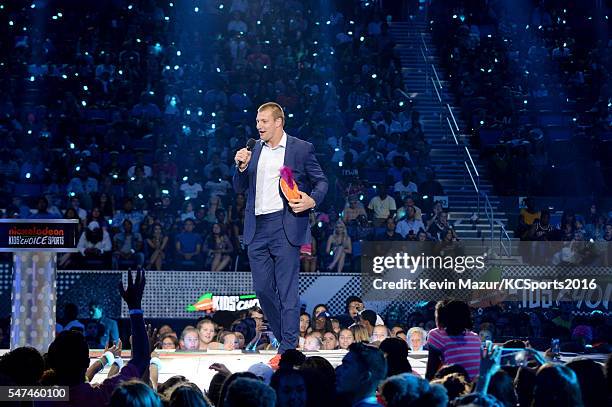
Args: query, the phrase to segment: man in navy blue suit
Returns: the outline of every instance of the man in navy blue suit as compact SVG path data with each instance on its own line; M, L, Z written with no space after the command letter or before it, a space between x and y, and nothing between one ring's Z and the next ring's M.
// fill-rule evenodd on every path
M301 245L310 243L309 212L320 205L328 189L328 182L316 158L312 144L286 134L283 129L285 123L284 112L278 104L270 102L259 107L256 122L260 138L251 151L243 148L234 155L237 168L233 178L234 189L238 193L246 192L247 197L244 226L244 242L248 247L248 255L256 293L274 335L280 341L279 354L288 349L294 349L298 346L300 305L298 285L299 267L299 250ZM290 166L301 194L300 198L287 201L280 189L280 170L282 166Z

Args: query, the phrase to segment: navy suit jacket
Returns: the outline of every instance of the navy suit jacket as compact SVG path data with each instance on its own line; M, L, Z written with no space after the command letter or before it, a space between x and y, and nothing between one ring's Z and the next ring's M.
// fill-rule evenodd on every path
M313 198L317 206L321 204L328 189L328 181L315 157L314 146L310 143L288 135L287 140L284 159L284 165L291 168L296 182L300 191L304 192ZM255 232L255 202L257 167L263 146L263 142L259 139L252 151L251 159L246 170L241 173L237 168L233 177L233 185L236 193L246 193L246 202L244 226L244 241L247 245L252 242ZM309 243L312 239L309 230L309 210L297 214L293 212L281 191L279 183L278 189L284 204L283 213L283 222L284 230L288 240L292 245L297 246Z

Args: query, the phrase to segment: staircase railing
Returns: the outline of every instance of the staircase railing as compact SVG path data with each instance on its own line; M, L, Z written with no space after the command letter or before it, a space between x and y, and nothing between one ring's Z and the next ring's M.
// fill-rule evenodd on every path
M426 67L425 72L425 78L428 95L430 82L434 90L433 95L440 105L440 114L445 117L446 124L441 124L444 130L445 126L452 136L455 143L463 160L465 173L470 179L476 195L477 203L477 207L476 214L480 214L481 208L481 199L484 201L483 210L487 220L489 232L490 247L493 248L495 239L494 237L496 224L495 215L487 193L480 188L480 174L468 147L465 143L460 134L460 129L452 109L449 103L444 103L444 96L442 83L435 66L430 59L429 49L425 41L425 33L420 34L421 39L420 50ZM499 252L508 256L511 252L511 239L505 228L501 222L499 222Z

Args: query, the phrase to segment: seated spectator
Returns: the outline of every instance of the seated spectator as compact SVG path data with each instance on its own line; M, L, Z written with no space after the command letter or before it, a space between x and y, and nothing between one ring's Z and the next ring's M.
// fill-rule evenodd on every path
M397 227L395 221L391 216L386 221L386 225L385 232L376 238L382 241L400 241L404 240L404 237L396 231Z
M406 197L418 192L418 188L416 184L412 180L412 175L410 171L404 171L402 174L402 181L399 181L394 184L394 193L398 194L398 198L403 201Z
M229 168L226 164L222 162L219 153L212 153L210 164L209 162L204 168L204 176L208 179L226 178L231 175L229 169ZM216 177L213 176L213 170L218 170L219 172L218 176Z
M189 200L184 203L183 206L182 210L179 217L182 222L183 220L183 222L187 219L191 219L195 220L196 218L193 201Z
M133 227L132 222L128 219L123 220L123 230L115 235L113 239L113 269L118 270L120 266L127 263L134 264L134 263L138 266L142 266L144 262L144 255L142 251L143 247L143 240L141 234L137 232L133 232Z
M81 207L80 199L76 196L72 196L70 199L70 208L71 208L75 211L79 218L83 221L85 221L87 217L87 211ZM29 213L29 208L28 211Z
M159 224L155 224L153 228L153 235L146 239L147 250L149 254L148 265L148 269L154 269L160 271L162 268L166 255L166 250L169 238L164 234L162 226Z
M365 209L363 205L359 200L359 196L351 195L348 200L348 205L344 209L342 219L346 225L358 219L359 216L367 216Z
M412 368L408 360L408 346L406 342L398 338L385 338L380 344L379 348L384 354L387 361L388 370L387 373L387 378L402 373L412 373Z
M90 223L82 234L77 245L81 257L76 262L84 267L109 268L111 261L111 254L112 246L109 234L108 232L102 229L96 221Z
M72 196L77 196L81 201L85 207L90 208L92 203L92 194L98 193L98 181L94 178L89 176L87 169L82 167L78 167L77 176L71 179L67 186L66 191Z
M424 344L425 346L427 333L423 328L419 327L414 327L409 329L407 333L408 339L408 344L412 352L419 351L423 350Z
M56 214L48 212L49 203L46 197L40 197L37 201L37 211L29 216L30 219L58 219L62 217Z
M403 239L406 239L411 232L416 238L417 233L425 227L422 221L416 218L416 209L410 205L407 209L406 217L405 217L398 222L396 228L396 232L401 235Z
M214 169L211 174L212 178L211 178L205 183L204 188L205 196L209 197L215 195L216 195L222 198L226 197L231 190L232 192L232 186L227 180L223 178L220 169Z
M468 374L468 378L472 379L476 377L479 371L481 342L477 334L471 331L472 322L470 310L466 303L454 300L440 301L436 304L435 317L437 327L429 332L427 342L429 351L428 356L426 378L431 379L442 364L452 364L456 363L464 367Z
M541 215L540 211L537 210L535 206L535 201L532 197L528 197L524 199L524 203L525 207L520 209L519 218L519 225L517 233L521 235L528 231L537 219L540 219Z
M345 396L352 407L360 407L379 406L376 397L376 391L380 382L387 376L387 364L383 352L373 347L359 343L355 343L349 346L349 351L343 359L341 364L336 369L336 389L339 395Z
M232 260L234 249L230 239L224 231L222 225L216 222L211 229L211 234L207 237L206 246L208 252L210 268L211 271L220 271L225 270Z
M396 207L395 199L388 195L386 185L382 184L377 187L378 195L372 198L368 204L368 208L370 212L374 227L379 227L384 226L387 218L394 215L397 208Z
M417 406L445 407L449 401L445 388L438 384L431 384L421 378L409 373L405 373L390 377L382 383L380 393L382 399L387 407Z
M184 177L185 182L182 183L179 188L185 198L192 199L197 199L199 195L204 191L200 183L196 181L195 176L194 175Z
M120 227L122 227L124 220L128 219L132 224L132 229L137 231L140 230L140 224L144 219L144 215L142 211L134 209L134 201L130 198L126 198L124 201L123 210L117 212L113 218L111 224L114 232L118 232Z
M347 233L345 224L340 220L336 222L333 234L329 236L326 247L326 251L332 258L332 262L327 267L327 271L334 271L342 272L344 268L346 256L352 254L352 244L350 236Z
M448 221L448 212L441 212L439 215L432 219L432 222L425 231L433 238L439 241L443 239L444 237L443 233L450 229L450 225Z
M176 243L175 247L176 251L176 262L177 266L186 269L196 269L201 267L201 260L200 256L202 249L202 238L197 234L193 232L194 227L195 225L193 219L186 219L183 223L183 231L175 236Z

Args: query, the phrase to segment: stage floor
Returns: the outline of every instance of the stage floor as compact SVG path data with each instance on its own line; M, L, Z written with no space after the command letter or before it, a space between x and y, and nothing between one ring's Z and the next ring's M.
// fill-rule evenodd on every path
M210 381L216 372L208 368L214 363L223 363L233 373L247 370L251 365L261 362L266 363L274 356L276 352L243 353L239 351L211 351L209 352L159 352L162 363L159 379L159 383L163 383L169 378L176 375L183 375L203 389L208 389ZM304 352L306 356L321 356L328 360L334 367L339 365L347 351L324 351ZM427 351L411 353L409 359L413 369L424 377L427 359ZM106 368L96 375L93 381L95 383L103 381L108 373L108 368ZM90 354L92 363L100 356L102 352L92 351ZM125 353L124 360L129 360L129 353Z

